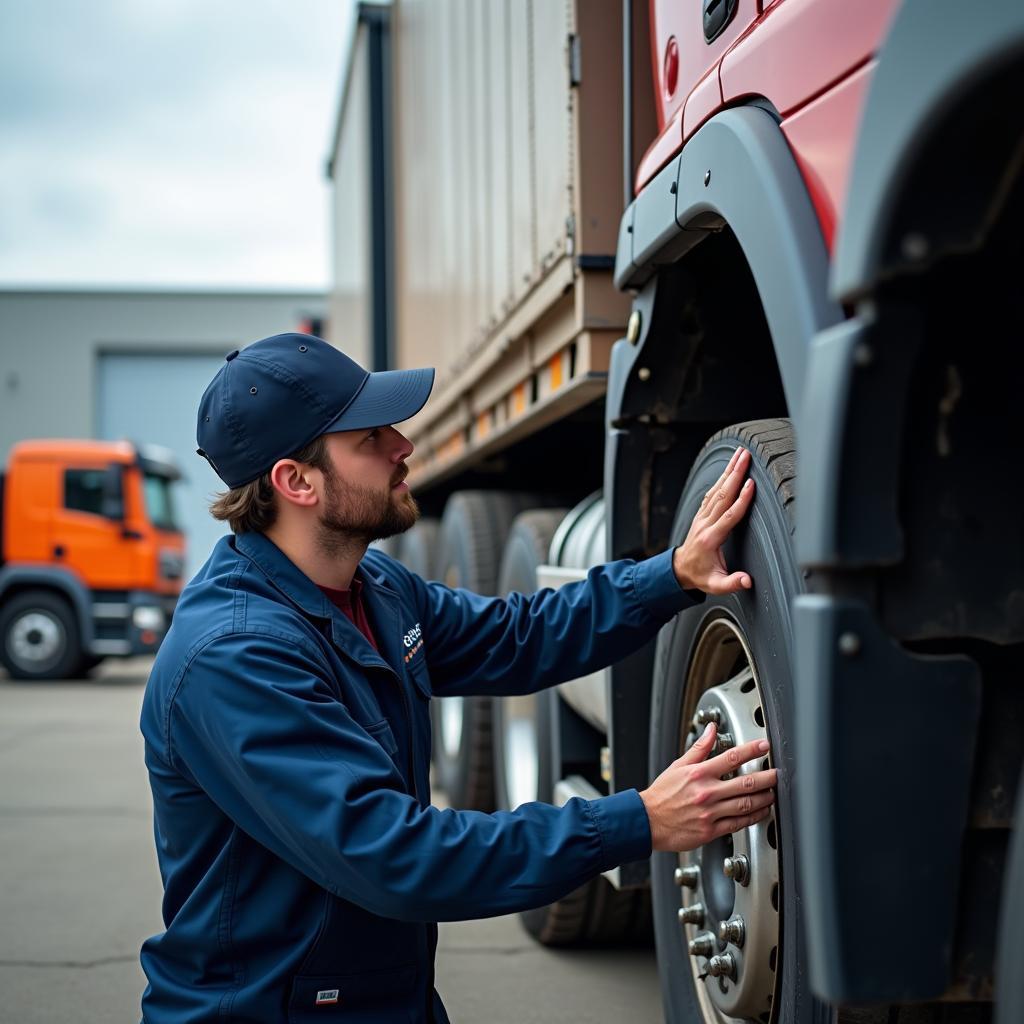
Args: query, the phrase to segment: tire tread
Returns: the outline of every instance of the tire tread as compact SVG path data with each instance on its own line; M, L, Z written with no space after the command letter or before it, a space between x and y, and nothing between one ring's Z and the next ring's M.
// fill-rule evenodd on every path
M775 418L750 421L727 427L719 431L709 439L709 445L725 438L733 439L737 437L748 447L758 452L760 461L768 474L780 503L787 517L790 535L795 533L795 509L797 469L795 436L789 420Z
M440 524L436 573L442 579L451 560L450 553L463 545L467 563L466 579L460 578L457 585L486 596L497 594L501 558L507 536L517 514L531 507L544 505L546 499L530 493L478 490L467 490L454 493L446 505ZM448 794L457 805L490 813L495 807L492 737L492 703L488 697L466 698L473 702L471 717L473 725L466 750L466 769L458 792Z
M653 934L649 890L616 890L604 877L596 877L548 907L538 908L521 915L522 926L541 944L553 947L578 947L649 944ZM515 519L509 532L499 580L499 591L505 592L516 588L517 580L522 574L522 563L517 574L509 557L515 543L527 543L537 564L544 564L548 559L550 544L557 527L567 513L567 509L532 509L521 513Z

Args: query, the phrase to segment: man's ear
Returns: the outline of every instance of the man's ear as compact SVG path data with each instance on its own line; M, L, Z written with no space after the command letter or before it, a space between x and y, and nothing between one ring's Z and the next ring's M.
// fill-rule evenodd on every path
M283 500L300 507L311 507L316 505L319 499L311 477L312 472L309 466L291 459L282 459L275 463L270 473L270 479L273 487Z

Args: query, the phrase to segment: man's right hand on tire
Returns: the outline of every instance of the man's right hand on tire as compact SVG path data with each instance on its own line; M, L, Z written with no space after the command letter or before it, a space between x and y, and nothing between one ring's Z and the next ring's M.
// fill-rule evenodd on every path
M647 789L639 793L649 817L653 850L680 852L691 850L722 836L753 825L769 816L774 797L773 789L777 781L777 769L770 769L738 775L723 782L722 776L736 771L745 763L765 756L769 748L768 740L754 740L709 758L715 744L717 729L710 723L690 749L661 773Z

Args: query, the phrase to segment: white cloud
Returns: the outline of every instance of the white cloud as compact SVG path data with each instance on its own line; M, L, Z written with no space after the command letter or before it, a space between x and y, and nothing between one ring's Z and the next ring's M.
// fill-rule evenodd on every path
M214 4L192 0L112 0L91 6L68 0L5 3L0 20L0 130L5 140L0 156L0 189L6 209L0 229L0 282L66 284L277 285L323 287L328 283L328 193L323 170L341 78L351 5L337 0L220 0Z

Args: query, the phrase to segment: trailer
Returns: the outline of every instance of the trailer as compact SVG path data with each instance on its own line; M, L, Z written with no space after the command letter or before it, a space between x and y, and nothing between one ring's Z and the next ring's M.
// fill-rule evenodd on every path
M412 483L425 515L392 549L415 572L489 594L561 585L607 559L648 556L680 542L699 502L738 444L750 450L758 497L726 555L755 579L753 591L708 599L669 623L646 649L594 676L531 697L435 701L434 772L454 805L487 809L643 788L714 719L724 745L767 736L781 781L770 820L693 852L624 866L522 921L539 942L562 945L655 938L667 1022L927 1022L1022 1021L1024 988L1014 965L1024 938L1024 842L1014 833L1023 752L1024 532L1013 443L1024 309L1016 282L1024 233L1024 6L1005 0L978 9L944 0L652 0L479 0L460 3L402 0L387 7L361 5L328 173L334 183L338 285L330 337L377 368L436 365L435 396L408 427L416 448Z

